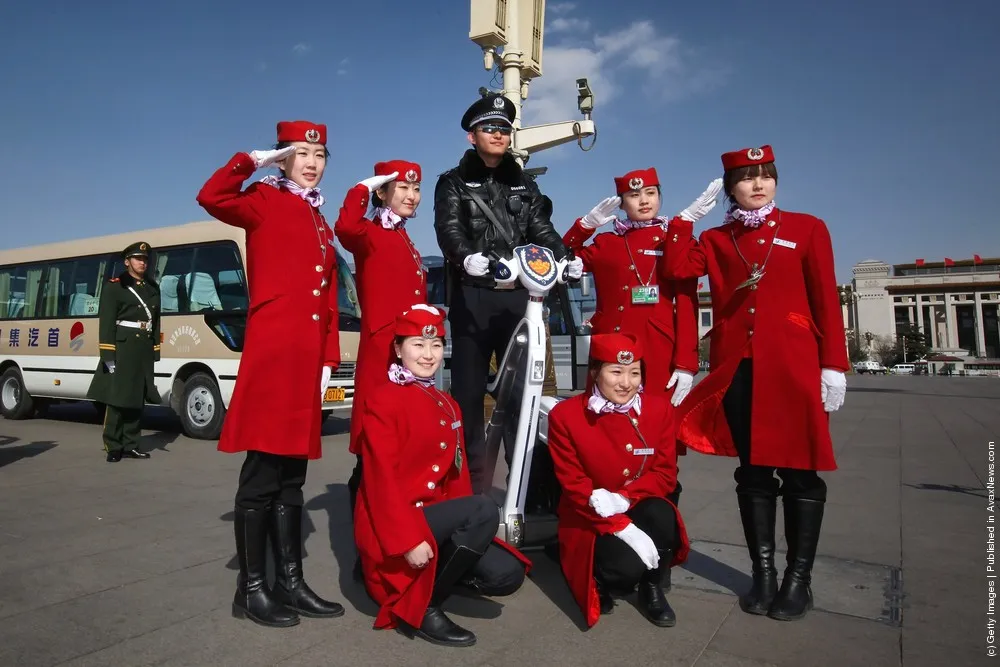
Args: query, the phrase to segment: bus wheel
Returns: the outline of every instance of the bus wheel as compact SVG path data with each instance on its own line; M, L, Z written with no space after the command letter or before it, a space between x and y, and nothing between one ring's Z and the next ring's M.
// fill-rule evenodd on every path
M20 372L16 367L9 367L0 377L0 412L6 419L19 420L30 418L34 413L33 397L25 389Z
M185 435L197 439L218 439L221 433L225 410L220 391L216 382L209 374L199 372L192 375L185 381L180 404L180 417Z

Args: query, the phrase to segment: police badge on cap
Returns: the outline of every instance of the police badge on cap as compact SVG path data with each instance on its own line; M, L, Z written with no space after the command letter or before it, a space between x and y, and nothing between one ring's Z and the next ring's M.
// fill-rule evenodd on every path
M516 110L514 104L503 95L489 94L472 104L462 117L461 125L462 129L468 132L478 124L486 122L499 122L511 126L516 116Z

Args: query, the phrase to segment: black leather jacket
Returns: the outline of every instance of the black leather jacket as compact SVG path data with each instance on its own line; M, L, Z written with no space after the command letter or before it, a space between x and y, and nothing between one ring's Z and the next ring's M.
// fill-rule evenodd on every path
M489 256L490 250L507 259L513 258L513 246L531 243L551 248L557 260L566 256L567 250L551 222L552 202L523 171L511 155L507 154L495 169L488 168L476 152L470 149L465 153L457 167L441 175L438 180L434 198L435 220L434 225L439 245L454 274L458 274L462 283L491 287L496 285L492 277L473 278L464 273L463 261L467 256L479 252ZM513 242L511 247L468 193L471 189L491 208L495 217L506 229Z

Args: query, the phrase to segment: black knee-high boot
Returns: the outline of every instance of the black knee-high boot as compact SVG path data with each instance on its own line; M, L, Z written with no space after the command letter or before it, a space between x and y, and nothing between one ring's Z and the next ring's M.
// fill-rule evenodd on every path
M268 587L266 576L266 558L269 510L246 509L235 506L234 528L240 570L232 608L233 615L238 618L247 618L261 625L273 627L285 627L297 625L300 621L298 615L275 599Z
M790 497L784 496L783 500L786 537L788 543L787 564L782 584L770 608L768 616L777 620L800 620L813 606L813 598L811 588L811 576L821 528L825 502L817 500Z
M775 547L776 496L745 493L738 493L738 502L745 537L752 564L753 583L749 592L739 598L740 608L747 613L758 615L767 614L778 589L777 574L774 557Z
M275 561L276 579L273 591L273 597L287 607L304 616L317 618L342 616L345 612L343 605L322 599L305 582L302 568L301 533L302 507L274 504L270 514L270 532Z

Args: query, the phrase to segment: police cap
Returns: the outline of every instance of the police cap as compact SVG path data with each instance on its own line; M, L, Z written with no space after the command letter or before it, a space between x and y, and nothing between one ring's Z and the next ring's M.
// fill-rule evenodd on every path
M487 121L498 121L512 125L516 115L514 103L502 95L494 94L489 94L472 104L462 117L461 126L464 131L471 131L474 126Z
M122 254L125 259L136 256L148 257L151 249L148 243L142 242L136 242L126 247Z

